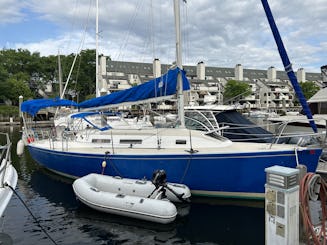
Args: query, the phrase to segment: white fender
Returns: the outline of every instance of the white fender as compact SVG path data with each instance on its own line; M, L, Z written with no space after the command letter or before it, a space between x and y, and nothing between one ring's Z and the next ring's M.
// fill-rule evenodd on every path
M22 139L20 139L17 143L17 147L16 151L18 156L21 156L24 152L24 147L25 145Z

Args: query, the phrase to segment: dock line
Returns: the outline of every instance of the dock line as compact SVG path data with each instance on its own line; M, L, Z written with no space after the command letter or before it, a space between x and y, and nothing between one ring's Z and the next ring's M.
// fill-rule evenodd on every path
M58 245L58 244L50 235L43 227L40 223L39 221L31 211L28 207L26 203L24 201L12 186L10 186L7 182L3 184L5 185L3 186L5 186L9 187L18 198L30 214L33 218L37 224L45 234L53 243L53 244Z

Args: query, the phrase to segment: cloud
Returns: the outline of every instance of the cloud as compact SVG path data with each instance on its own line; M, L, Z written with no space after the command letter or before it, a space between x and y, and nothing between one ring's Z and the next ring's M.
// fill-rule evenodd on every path
M209 66L216 66L233 67L240 62L245 68L256 68L265 69L273 65L278 69L283 69L273 37L260 2L256 0L238 1L191 0L181 4L183 60L185 64L193 65L202 60ZM100 44L100 52L117 60L151 62L153 58L159 58L164 63L170 63L175 60L175 42L173 8L173 1L155 1L133 0L125 1L115 0L109 1L99 0L100 8L99 14ZM281 0L270 1L270 6L294 67L307 67L316 71L326 62L327 52L326 48L327 30L325 26L326 21L327 5L325 0L290 0L286 3ZM17 5L18 1L10 1L17 11L16 22L24 18L23 8L27 9L41 22L52 22L61 32L56 39L40 35L39 41L26 42L16 41L15 47L22 47L40 51L42 55L57 54L59 46L65 52L69 53L77 51L82 35L87 36L84 48L95 48L95 0L77 0L73 1L59 0L54 1L32 0L26 0L24 6ZM9 0L4 0L8 4Z
M9 23L15 23L20 21L23 19L24 15L22 11L24 4L21 4L19 0L1 0L0 3L0 25L3 25Z
M17 49L19 48L26 49L32 52L37 52L44 56L55 55L59 52L62 54L66 54L77 53L82 49L94 49L94 38L86 34L84 37L81 33L78 32L66 34L55 39L46 39L38 42L24 43L18 43L7 45L12 48Z

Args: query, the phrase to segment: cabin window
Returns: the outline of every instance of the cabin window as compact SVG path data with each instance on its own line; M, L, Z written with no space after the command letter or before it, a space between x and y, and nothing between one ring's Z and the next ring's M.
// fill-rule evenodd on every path
M176 140L176 144L186 144L186 140Z
M140 139L121 139L120 142L120 144L142 144L142 140Z
M109 143L112 141L109 139L92 139L92 143Z

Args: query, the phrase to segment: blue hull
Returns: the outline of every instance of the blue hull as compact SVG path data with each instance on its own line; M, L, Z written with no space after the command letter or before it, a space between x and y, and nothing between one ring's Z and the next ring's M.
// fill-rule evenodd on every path
M266 182L265 168L276 165L294 168L296 165L296 157L294 151L280 151L278 152L252 153L228 154L213 154L207 155L195 153L194 154L172 155L148 155L144 156L134 155L108 155L106 162L108 163L103 173L110 175L118 175L122 177L139 179L145 177L150 180L154 171L158 169L164 169L167 174L167 181L186 184L192 191L192 193L197 195L253 198L263 198L265 180ZM42 149L29 145L29 151L33 159L46 168L66 176L73 177L80 177L90 173L102 173L102 163L105 157L105 154L89 154L71 153ZM309 172L315 172L322 149L311 149L297 152L300 164L305 164Z

